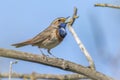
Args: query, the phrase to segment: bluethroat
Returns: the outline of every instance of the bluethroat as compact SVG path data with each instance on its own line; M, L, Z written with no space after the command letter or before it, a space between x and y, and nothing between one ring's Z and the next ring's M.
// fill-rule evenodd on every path
M51 49L55 47L62 42L62 41L65 37L67 33L66 34L66 29L67 21L66 23L67 18L61 17L56 19L50 24L51 25L36 36L31 39L28 40L20 43L12 44L12 46L15 46L17 48L22 47L27 45L38 46L38 48L42 48L47 49L48 53L51 55L52 55L50 51Z

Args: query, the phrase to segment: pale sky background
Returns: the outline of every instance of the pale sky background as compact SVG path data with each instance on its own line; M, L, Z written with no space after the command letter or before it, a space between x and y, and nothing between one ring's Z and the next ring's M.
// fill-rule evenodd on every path
M3 48L12 49L20 51L28 52L33 53L40 54L40 50L36 47L26 46L27 47L18 48L14 48L11 44L24 41L33 37L50 25L50 24L55 18L59 17L63 17L72 16L74 7L75 5L78 9L78 13L79 17L75 22L73 26L76 32L83 43L89 52L92 57L94 61L96 66L96 70L110 76L115 78L115 80L119 80L120 76L119 77L120 69L120 17L120 9L107 8L99 7L94 7L95 2L96 3L109 3L113 4L120 5L120 0L68 0L0 0L0 47ZM64 40L60 45L50 51L57 57L62 58L71 61L84 66L88 66L88 63L85 57L81 52L73 37L67 28L67 33L68 33ZM18 62L18 63L13 66L13 71L19 73L30 73L35 72L39 73L60 74L67 74L72 72L65 71L47 66L29 62L21 61ZM0 72L8 72L9 70L9 63L10 61L14 61L14 59L12 59L4 58L0 57ZM42 50L46 53L47 54L46 50ZM17 80L19 79L15 79L13 80Z

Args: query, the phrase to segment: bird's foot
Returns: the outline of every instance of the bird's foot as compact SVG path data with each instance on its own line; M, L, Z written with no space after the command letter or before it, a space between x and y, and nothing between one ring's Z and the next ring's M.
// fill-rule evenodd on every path
M49 57L49 55L44 54L42 50L40 48L40 53L41 51L42 56L47 57Z
M44 55L46 54L42 53L42 56L49 57L49 55Z
M50 51L51 50L48 50L49 56L50 54L53 58L57 58L57 57L53 55Z

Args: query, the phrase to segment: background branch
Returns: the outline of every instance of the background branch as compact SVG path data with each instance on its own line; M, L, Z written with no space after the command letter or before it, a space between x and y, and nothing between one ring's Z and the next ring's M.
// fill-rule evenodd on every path
M98 3L93 6L100 7L106 7L113 8L120 9L120 6L118 5L108 4Z
M12 50L11 50L0 48L0 56L4 57L17 59L31 62L42 64L54 67L68 71L69 71L81 74L87 76L89 78L96 80L112 80L112 79L105 75L101 73L86 67L84 67L82 66L69 61L57 58L52 58L45 56L33 54L29 53L23 52Z
M82 75L76 74L70 74L62 75L48 74L41 74L33 72L34 73L29 74L25 74L13 73L11 74L11 78L18 78L25 79L23 78L30 79L32 78L30 77L34 77L36 79L56 79L63 80L68 79L66 80L73 79L88 79L88 78ZM9 74L7 73L0 73L0 78L8 78Z
M17 64L18 61L17 60L15 61L10 61L9 70L9 80L11 80L12 69L12 65L15 64Z

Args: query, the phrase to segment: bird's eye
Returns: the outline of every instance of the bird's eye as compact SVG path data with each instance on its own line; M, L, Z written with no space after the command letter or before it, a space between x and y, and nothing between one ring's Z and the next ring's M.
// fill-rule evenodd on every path
M58 21L60 22L62 20L59 19Z

